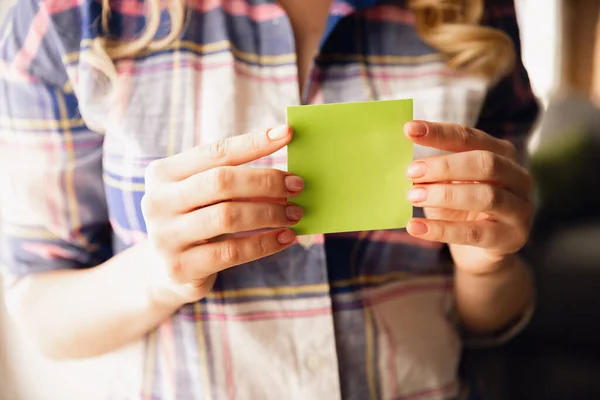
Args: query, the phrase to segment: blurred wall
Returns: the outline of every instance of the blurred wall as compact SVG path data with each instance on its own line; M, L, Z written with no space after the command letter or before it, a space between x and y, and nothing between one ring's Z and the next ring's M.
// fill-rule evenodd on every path
M598 97L600 88L598 68L600 46L600 42L591 39L598 36L600 27L597 23L600 18L600 0L564 0L563 10L564 16L564 29L565 45L563 49L564 55L563 82L571 92L576 92L589 97ZM590 40L582 40L582 38L590 38Z
M102 373L102 359L82 362L53 362L43 358L17 333L7 316L4 308L0 305L0 400L7 400L105 400L105 378ZM536 93L545 101L557 88L562 69L559 50L561 45L559 38L560 0L517 0L522 26L524 61L529 70ZM8 7L15 0L0 0L0 19L2 19Z
M563 4L565 0L515 0L516 2L522 40L523 61L528 70L535 93L542 101L546 105L549 99L553 94L561 89L565 67L562 59L563 37Z

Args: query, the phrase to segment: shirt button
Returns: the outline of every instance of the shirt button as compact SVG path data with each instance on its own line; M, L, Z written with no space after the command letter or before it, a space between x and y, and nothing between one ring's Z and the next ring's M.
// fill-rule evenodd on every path
M304 235L302 236L298 236L296 239L298 243L306 249L309 249L315 244L316 240L316 235Z
M325 368L327 364L327 361L325 357L318 355L313 355L309 356L306 362L307 363L307 367L313 372L318 372Z

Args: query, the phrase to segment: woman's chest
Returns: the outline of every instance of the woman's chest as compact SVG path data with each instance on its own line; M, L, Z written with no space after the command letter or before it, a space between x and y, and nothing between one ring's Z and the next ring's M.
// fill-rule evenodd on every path
M159 51L155 51L132 60L117 61L118 78L115 98L108 104L105 121L108 153L128 153L136 157L164 157L204 143L258 129L266 129L285 121L286 107L290 105L361 101L411 97L415 99L415 118L474 124L486 91L483 82L461 76L445 66L443 58L420 40L415 30L413 12L399 5L380 5L361 10L344 10L336 1L328 14L320 11L320 20L299 28L308 17L297 12L288 18L282 7L262 2L243 11L224 6L202 11L192 10L179 40ZM298 86L305 74L306 88L302 97L298 92ZM79 84L93 86L95 76L91 75ZM91 96L87 103L100 100Z
M474 125L485 94L485 87L480 81L462 77L448 69L438 54L421 42L415 32L411 13L402 7L386 5L351 13L330 25L332 18L330 13L326 35L307 79L303 99L299 94L299 67L292 24L281 8L257 8L242 14L223 8L202 12L194 11L179 41L161 51L133 60L117 62L119 77L115 101L107 106L104 151L105 180L111 211L123 226L144 230L139 204L144 188L144 172L149 162L216 140L286 123L286 106L307 103L312 104L402 98L414 98L414 118ZM286 149L254 163L263 167L286 168ZM416 156L427 153L429 149L415 149Z

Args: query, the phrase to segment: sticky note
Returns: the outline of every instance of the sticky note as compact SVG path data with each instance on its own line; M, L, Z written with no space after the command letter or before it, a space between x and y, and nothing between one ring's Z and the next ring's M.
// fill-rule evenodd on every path
M305 189L301 194L288 200L304 208L304 215L301 221L292 228L299 235L404 228L412 216L412 204L405 198L412 184L406 177L406 169L413 157L413 144L403 133L404 124L413 119L413 103L411 99L353 103L297 106L287 108L287 122L293 129L293 138L288 147L288 171L305 179Z

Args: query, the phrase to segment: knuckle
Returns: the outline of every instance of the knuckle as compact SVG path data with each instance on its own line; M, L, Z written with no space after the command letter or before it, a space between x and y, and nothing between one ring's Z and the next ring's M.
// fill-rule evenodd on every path
M218 194L225 195L230 193L232 189L234 180L234 176L233 171L229 168L215 168L213 171L213 183L214 189Z
M263 235L258 235L247 243L248 257L251 259L257 259L262 257L271 253L271 247L268 238Z
M518 157L518 153L516 148L514 144L508 140L502 138L501 142L505 152L507 156L511 159L516 160Z
M432 238L433 240L444 241L452 241L452 238L449 237L449 231L446 226L443 223L438 225L440 226L432 233L434 233Z
M440 167L441 171L440 171L442 176L449 176L451 172L451 168L452 170L448 157L443 157L441 158Z
M498 246L502 253L507 254L512 254L518 252L526 243L528 235L525 230L519 227L512 227L500 230L493 230L488 234L490 243L498 243Z
M270 243L267 236L266 235L262 235L257 238L255 246L255 251L257 255L265 255L269 253L271 248Z
M489 185L482 185L479 196L479 203L483 210L493 210L497 209L500 205L501 201L501 195L499 189L493 186Z
M433 137L437 137L441 136L442 132L442 125L436 122L427 122L429 132L430 132Z
M212 207L212 217L214 225L219 231L226 232L231 232L235 227L238 217L236 208L230 203L222 203L217 206Z
M153 247L161 251L168 253L175 249L177 240L174 237L173 233L163 227L158 227L157 229L153 229L149 234L148 237L151 242Z
M170 280L174 282L181 283L185 282L185 267L184 267L187 263L186 257L186 253L184 252L179 254L175 257L171 258L167 265L167 275Z
M220 246L219 259L222 262L228 265L234 265L239 263L240 257L240 253L238 248L233 241L224 242L222 246Z
M172 186L175 198L176 198L178 203L178 207L180 207L183 209L188 210L193 208L191 197L188 192L187 185L180 182Z
M224 243L222 244L209 247L208 246L208 251L206 253L205 260L207 264L212 266L221 264L223 261L222 255L223 251L222 247L227 244Z
M151 226L148 226L148 232L147 239L149 242L152 248L160 252L165 248L164 244L160 239L160 235L156 233L158 230Z
M266 204L264 209L265 217L266 221L272 222L278 220L277 216L278 217L275 206L271 204Z
M275 176L271 171L267 170L263 170L260 174L260 183L265 193L270 193L277 188L277 184L275 180Z
M523 227L524 228L516 229L515 235L516 243L516 247L515 251L517 251L521 248L527 243L529 236L529 231L528 229Z
M479 151L478 154L478 165L481 171L485 177L492 178L496 176L499 165L498 164L498 160L497 156L493 153L489 151Z
M207 152L211 158L218 159L222 159L226 157L228 149L229 143L228 139L221 139L207 145Z
M529 203L531 202L526 202L522 208L522 219L525 224L529 227L533 218L534 208L533 204Z
M146 185L149 185L159 180L163 173L163 168L164 162L161 158L150 162L146 168L144 174Z
M250 134L246 137L248 137L248 145L250 149L255 151L261 149L263 146L263 141L261 140L262 136L260 136L257 134Z
M455 191L453 186L451 185L444 185L442 191L442 200L444 204L453 204L453 203L455 199Z
M142 196L141 203L141 210L145 220L149 220L157 214L160 207L156 198L153 194L146 193Z
M467 144L470 143L474 135L474 131L473 128L463 124L458 124L456 127L456 132L458 136L458 138L463 144Z
M182 245L183 239L182 241L181 229L175 229L174 230L172 226L171 229L167 229L163 230L161 236L160 234L160 239L164 246L169 249L174 250L179 250Z
M483 237L482 231L479 227L472 225L468 225L465 230L465 243L467 244L476 246L481 244Z

